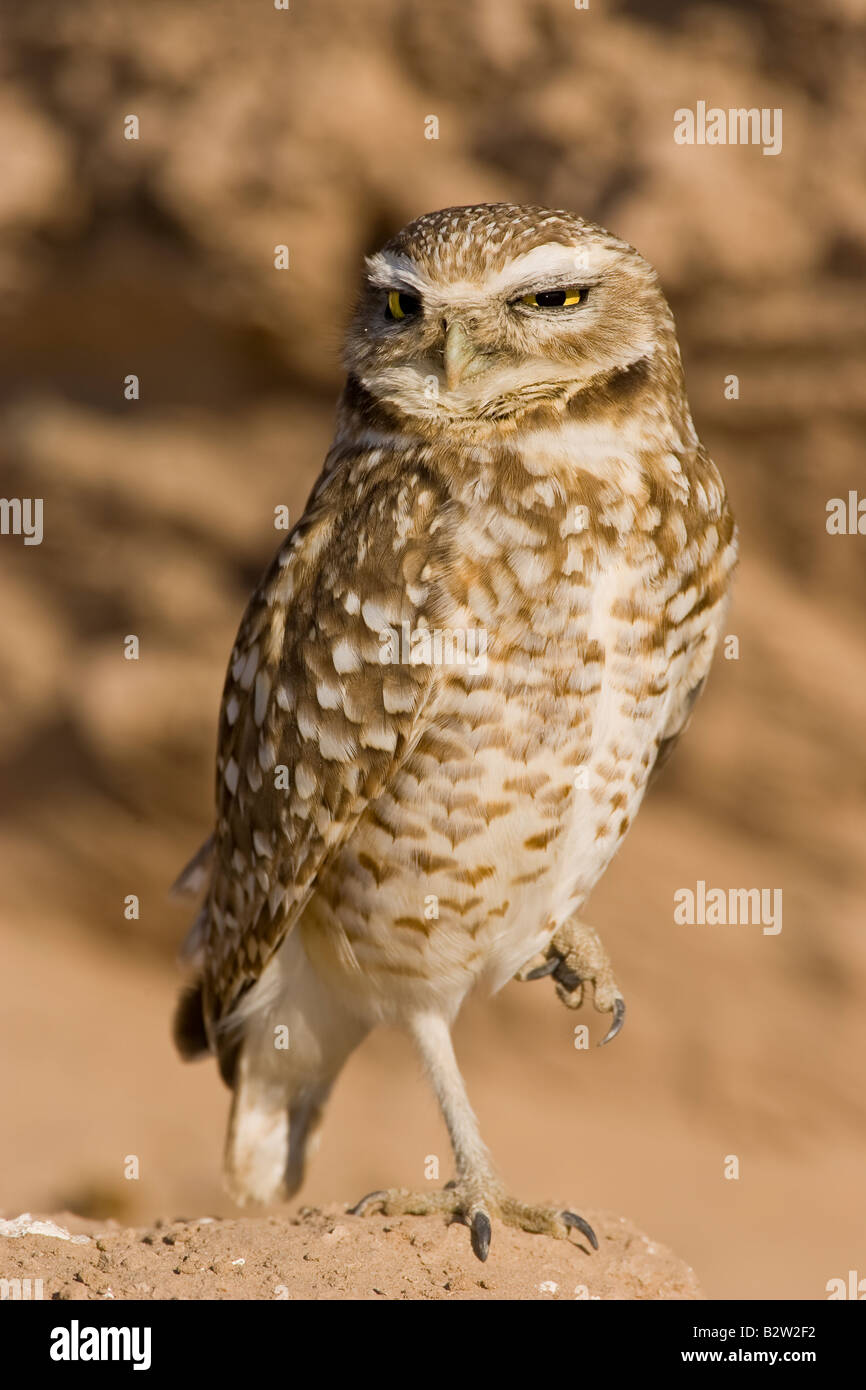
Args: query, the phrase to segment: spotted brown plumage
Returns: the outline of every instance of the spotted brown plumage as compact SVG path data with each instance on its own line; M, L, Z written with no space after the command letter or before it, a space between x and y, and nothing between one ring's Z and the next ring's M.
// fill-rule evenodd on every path
M452 1136L457 1184L441 1195L377 1194L388 1210L453 1209L471 1223L476 1252L486 1255L491 1215L558 1236L581 1225L575 1214L518 1203L501 1192L450 1049L450 1028L470 987L553 972L560 998L577 1005L587 982L618 1030L623 1004L600 940L578 915L633 820L654 767L682 733L718 641L735 550L734 526L720 477L696 436L686 401L673 321L652 269L631 247L569 213L496 205L431 214L410 225L368 263L346 349L347 376L333 445L307 509L249 603L232 653L223 697L217 764L217 816L205 901L189 942L201 981L179 1011L179 1041L189 1054L206 1038L235 1093L227 1152L229 1187L240 1200L290 1194L301 1181L309 1139L343 1061L371 1027L384 1020L405 1026L421 1050Z

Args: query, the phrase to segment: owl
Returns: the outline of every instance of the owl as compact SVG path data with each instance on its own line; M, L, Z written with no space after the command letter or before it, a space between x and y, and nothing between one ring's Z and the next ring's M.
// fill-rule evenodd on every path
M718 642L736 550L735 528L720 475L696 436L686 397L674 321L652 268L630 245L570 212L496 203L445 209L415 219L367 262L345 348L345 378L332 445L304 513L248 603L229 663L219 720L215 833L178 882L204 896L186 948L196 973L178 1005L174 1036L184 1057L211 1051L233 1095L225 1156L228 1189L237 1201L285 1199L298 1191L331 1088L350 1054L380 1022L403 1027L418 1048L450 1134L457 1173L445 1190L372 1192L353 1212L445 1213L466 1223L476 1256L487 1258L494 1220L564 1239L573 1229L598 1248L586 1219L554 1205L525 1203L506 1193L483 1141L454 1054L450 1031L469 990L552 975L560 999L574 1008L588 991L616 1034L623 1020L623 999L598 934L581 919L583 905L632 823L651 777L683 730Z

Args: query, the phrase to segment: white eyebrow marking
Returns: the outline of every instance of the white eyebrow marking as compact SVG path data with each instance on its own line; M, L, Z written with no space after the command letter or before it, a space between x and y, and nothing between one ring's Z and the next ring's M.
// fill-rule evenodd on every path
M433 280L404 253L381 251L366 260L370 283L383 289L403 289L436 303L478 300L479 295L513 295L543 283L576 284L594 281L619 255L613 249L593 243L582 242L571 246L558 242L551 242L535 247L514 259L509 265L479 281L455 280L451 281Z
M556 281L561 285L569 282L578 284L595 279L615 256L600 246L585 243L569 246L559 243L548 243L536 247L516 258L487 282L486 288L494 292L503 293L515 292L541 282Z
M389 252L379 252L365 260L370 282L383 289L403 289L421 294L431 288L431 281L414 263L411 259L401 253Z

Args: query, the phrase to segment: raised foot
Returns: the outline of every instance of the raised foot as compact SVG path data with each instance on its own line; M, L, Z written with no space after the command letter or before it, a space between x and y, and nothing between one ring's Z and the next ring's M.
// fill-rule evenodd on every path
M567 1007L577 1009L584 1001L584 985L592 984L594 1006L598 1011L612 1014L612 1024L599 1046L607 1044L621 1031L625 1017L625 1002L614 977L610 960L595 930L580 922L571 922L560 928L553 936L545 954L528 962L516 976L519 981L533 981L550 975L554 978L557 995Z
M487 1260L492 1234L491 1215L504 1223L532 1233L544 1234L557 1238L567 1238L571 1228L580 1231L587 1239L594 1250L598 1250L598 1241L589 1223L579 1215L553 1206L524 1204L499 1192L484 1191L466 1183L451 1183L445 1189L422 1193L413 1193L403 1189L394 1189L369 1193L348 1214L360 1216L376 1207L386 1215L425 1215L441 1212L469 1226L472 1250L481 1261Z

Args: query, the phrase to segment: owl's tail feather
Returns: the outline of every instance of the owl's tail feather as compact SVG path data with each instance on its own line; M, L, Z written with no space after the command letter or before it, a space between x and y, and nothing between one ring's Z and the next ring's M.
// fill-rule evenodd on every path
M277 957L256 986L251 989L232 1016L218 1026L214 1040L218 1055L233 1048L231 1083L234 1092L225 1150L226 1185L235 1202L288 1200L302 1184L307 1160L315 1150L326 1103L345 1061L368 1033L370 1024L356 1015L311 965L297 931L289 934Z
M307 1087L287 1105L284 1093L248 1077L237 1078L228 1127L225 1156L225 1179L228 1192L237 1203L283 1201L290 1199L302 1185L307 1161L317 1146L319 1128L332 1084L331 1080Z
M192 1060L207 1053L209 1046L204 1016L202 982L197 982L183 989L178 1000L173 1020L173 1040L178 1051L184 1060Z

